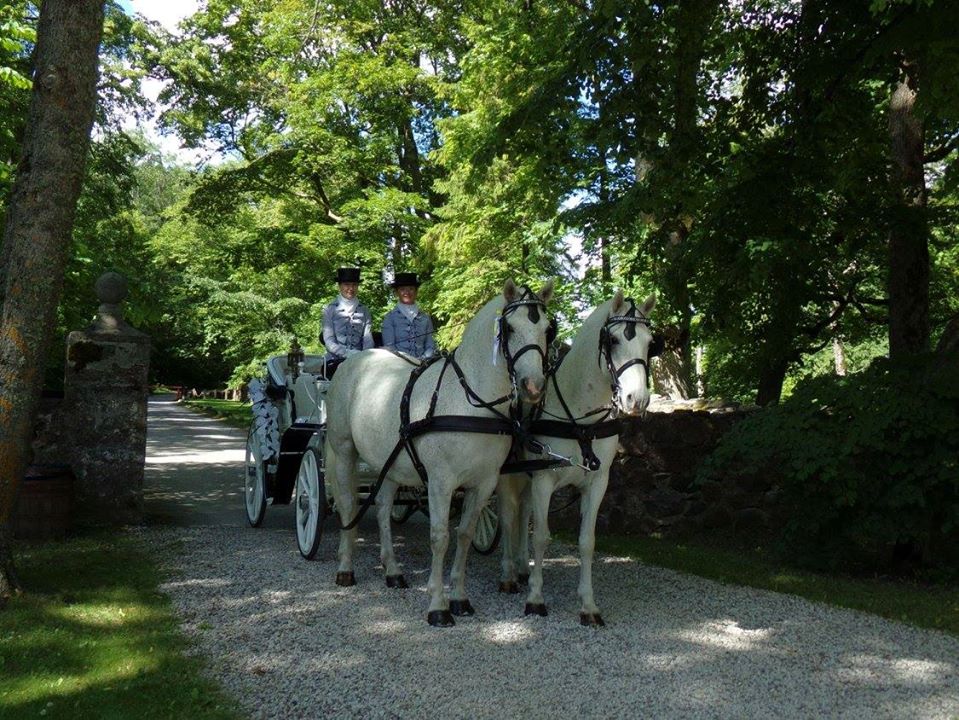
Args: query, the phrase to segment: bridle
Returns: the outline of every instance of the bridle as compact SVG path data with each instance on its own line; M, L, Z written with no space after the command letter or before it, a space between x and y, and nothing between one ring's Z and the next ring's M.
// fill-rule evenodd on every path
M646 358L632 358L617 368L614 363L612 357L613 336L611 331L616 325L625 324L624 335L627 340L632 340L636 334L636 325L642 324L650 329L651 321L636 309L635 302L629 297L626 301L630 305L629 309L624 315L610 316L603 325L599 335L599 355L598 362L605 360L606 367L610 377L612 396L611 402L616 412L623 409L619 407L620 383L620 378L626 370L635 365L642 365L645 371L647 386L649 382L649 364Z
M524 353L534 351L540 355L543 369L545 374L548 364L546 352L538 343L530 343L523 346L515 353L510 350L509 343L511 333L508 323L509 316L523 307L528 307L530 322L534 324L539 322L541 310L546 316L547 310L545 302L541 299L529 288L524 288L523 294L517 299L506 304L496 322L496 335L494 345L494 363L498 354L502 354L505 359L511 386L511 397L514 401L518 396L515 369L515 364ZM549 329L547 335L547 348L549 344Z
M618 417L622 410L619 404L620 378L627 369L635 365L642 365L646 372L647 384L649 379L649 367L647 358L632 358L617 369L612 359L612 328L623 323L626 327L624 333L628 341L636 337L636 325L643 324L650 328L651 320L638 311L632 298L627 300L631 306L625 314L608 317L599 333L599 364L605 363L610 377L612 396L609 404L590 411L578 417L574 415L564 397L557 381L558 364L552 368L548 376L552 378L556 396L564 411L565 417L554 415L541 406L534 410L529 427L530 433L539 437L543 436L574 439L579 443L582 454L582 463L553 453L548 444L535 439L529 447L533 452L548 456L548 460L534 462L535 466L527 469L534 470L551 467L556 463L577 466L588 472L598 470L601 462L592 449L593 440L618 435L620 430ZM594 419L588 423L581 422L589 419ZM552 419L543 418L544 414Z

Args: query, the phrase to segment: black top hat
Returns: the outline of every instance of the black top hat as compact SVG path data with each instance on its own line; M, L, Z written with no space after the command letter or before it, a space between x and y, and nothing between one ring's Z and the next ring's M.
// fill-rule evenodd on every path
M360 268L338 268L336 276L336 283L360 283Z
M415 272L400 272L395 274L393 282L391 283L391 287L394 288L409 286L419 287L421 284Z

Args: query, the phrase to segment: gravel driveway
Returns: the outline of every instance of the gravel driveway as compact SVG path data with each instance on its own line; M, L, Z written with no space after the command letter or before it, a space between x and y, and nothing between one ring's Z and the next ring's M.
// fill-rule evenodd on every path
M397 552L412 588L387 590L378 563L375 524L361 524L354 588L334 586L336 533L325 535L316 562L304 562L296 550L291 507L269 508L263 529L245 527L240 492L243 433L194 415L172 403L151 402L146 505L155 522L142 532L172 574L167 591L214 677L256 718L384 717L501 718L593 717L708 718L954 718L959 717L959 638L775 593L729 586L620 558L600 556L594 570L594 590L608 627L596 630L578 626L577 563L571 548L556 543L549 550L544 585L550 616L523 618L523 597L497 594L498 559L471 556L467 585L477 616L457 619L456 627L445 631L427 626L428 526L418 516L396 531Z

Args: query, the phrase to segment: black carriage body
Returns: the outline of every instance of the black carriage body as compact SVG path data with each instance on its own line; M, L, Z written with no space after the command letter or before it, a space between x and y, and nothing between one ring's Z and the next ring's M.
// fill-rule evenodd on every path
M289 504L292 498L297 476L302 458L313 437L323 430L324 425L313 423L295 423L286 430L281 439L279 458L276 472L272 478L270 493L274 505L282 505Z

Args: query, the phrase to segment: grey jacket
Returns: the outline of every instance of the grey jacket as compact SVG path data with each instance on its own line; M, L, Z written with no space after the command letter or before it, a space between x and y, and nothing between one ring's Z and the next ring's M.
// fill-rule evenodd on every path
M385 348L403 352L417 358L428 358L435 354L436 348L433 336L434 329L430 316L421 310L411 321L397 306L384 317L382 332L383 336L383 344Z
M353 352L374 347L371 329L371 316L367 307L359 302L352 313L341 304L339 298L324 308L323 315L322 340L327 350L327 358L344 358Z

